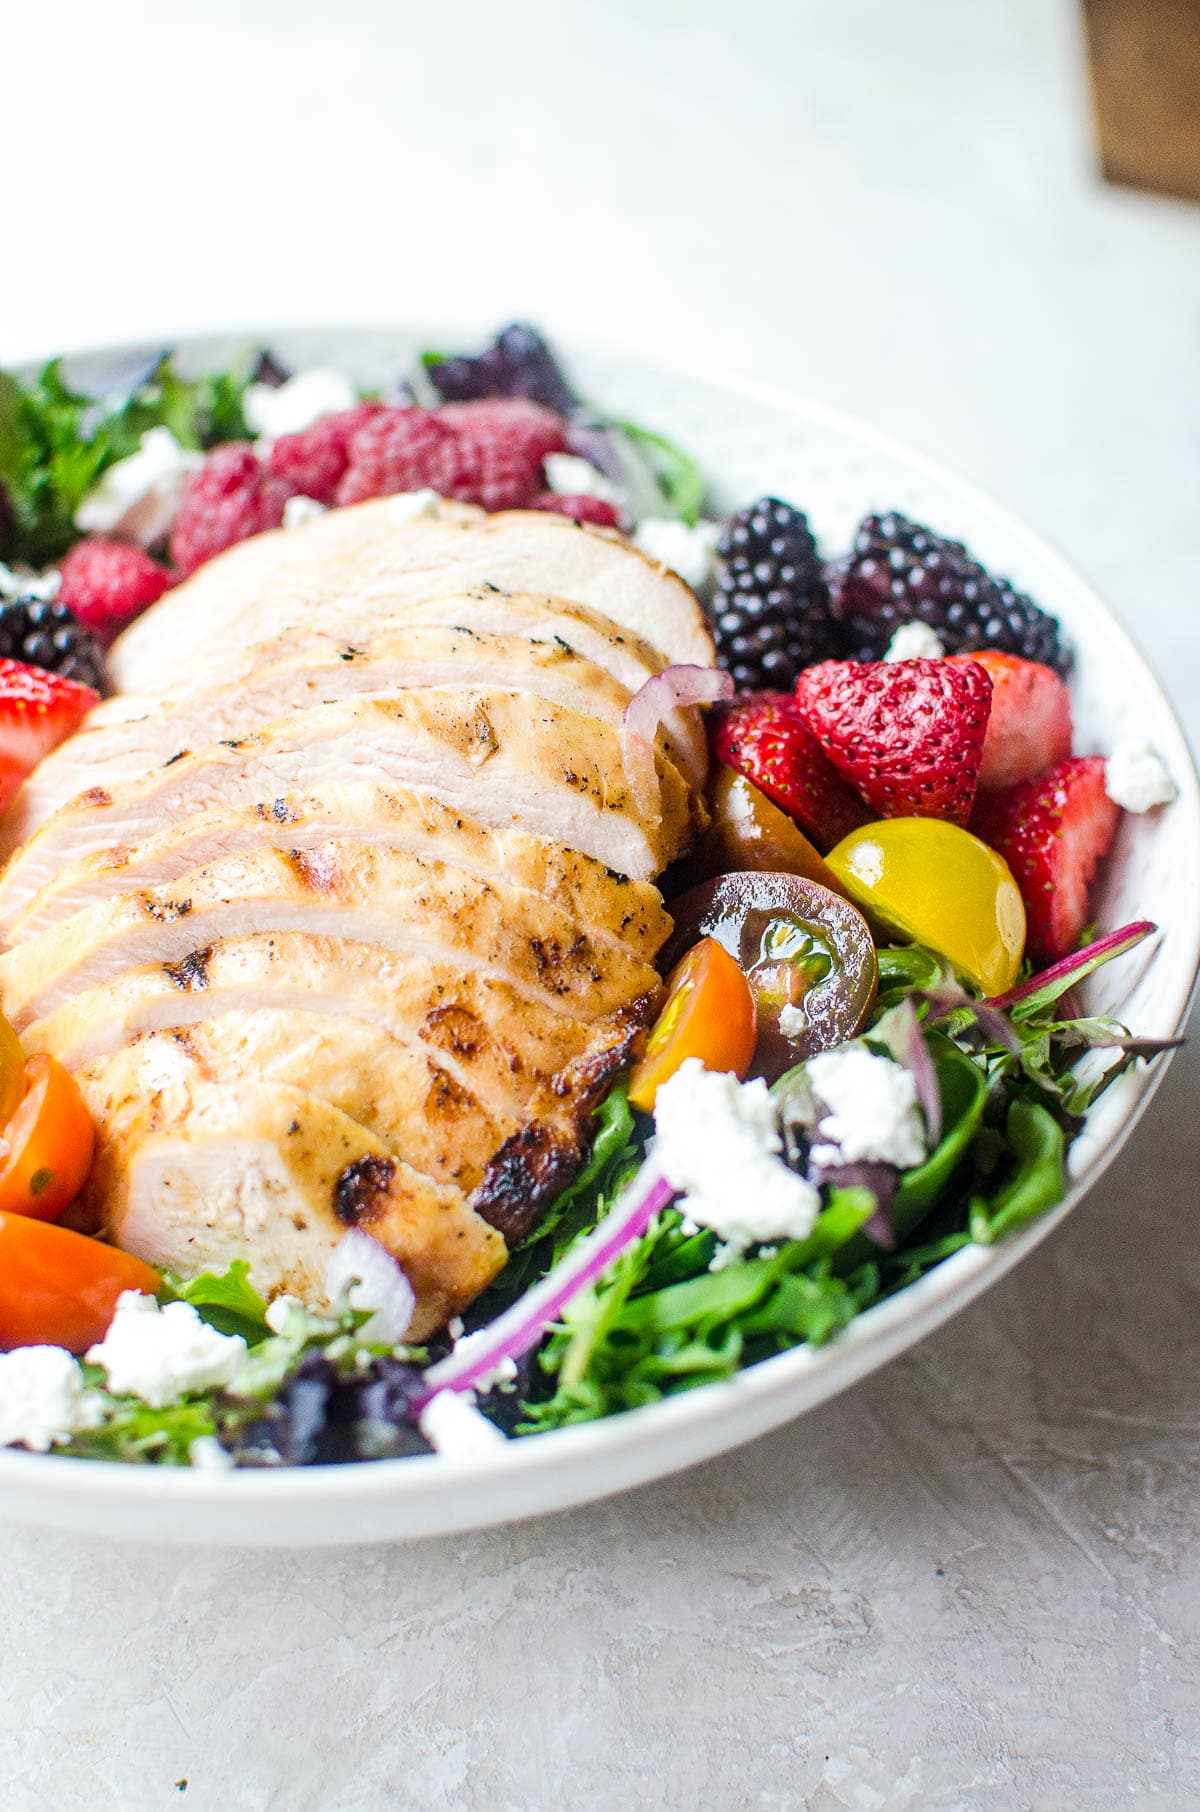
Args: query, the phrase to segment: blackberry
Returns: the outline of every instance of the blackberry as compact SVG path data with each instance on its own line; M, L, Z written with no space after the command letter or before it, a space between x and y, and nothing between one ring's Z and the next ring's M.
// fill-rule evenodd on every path
M896 512L863 518L851 553L829 567L828 580L832 610L846 634L851 658L865 661L881 659L897 627L917 619L934 629L948 653L970 652L989 647L1046 664L1064 677L1070 670L1073 656L1060 639L1058 622L1005 580L992 577L959 542L947 540Z
M426 357L426 373L444 402L472 401L497 396L522 397L540 403L563 416L571 415L578 402L549 346L534 327L515 322L499 334L493 344L478 356Z
M81 624L64 602L24 596L0 603L0 658L14 659L55 672L101 691L104 687L104 657L102 647L96 636Z
M803 668L837 654L840 640L829 606L821 559L804 513L775 498L763 497L731 518L719 540L716 590L709 611L720 664L730 671L738 688L790 690Z

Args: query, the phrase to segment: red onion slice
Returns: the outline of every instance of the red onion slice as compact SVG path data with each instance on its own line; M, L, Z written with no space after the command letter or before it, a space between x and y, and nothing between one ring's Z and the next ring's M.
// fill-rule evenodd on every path
M646 681L630 701L624 713L621 734L623 763L639 811L647 815L657 810L659 797L655 759L655 740L659 726L673 710L713 703L732 696L734 688L732 676L722 670L687 664L677 664Z
M402 1268L381 1243L359 1229L350 1229L341 1239L331 1255L326 1268L325 1285L330 1298L335 1300L345 1291L351 1308L374 1311L361 1332L368 1339L394 1346L403 1342L411 1323L415 1305L414 1291Z
M460 1352L453 1352L427 1370L414 1406L419 1410L441 1390L467 1390L508 1358L516 1360L535 1345L573 1297L602 1274L642 1234L654 1216L668 1205L677 1192L652 1163L645 1164L615 1205L593 1230L543 1279L486 1328L471 1337Z

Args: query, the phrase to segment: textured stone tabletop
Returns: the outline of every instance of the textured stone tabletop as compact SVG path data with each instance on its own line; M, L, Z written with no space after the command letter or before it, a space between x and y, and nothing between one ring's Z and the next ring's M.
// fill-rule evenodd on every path
M5 143L23 148L6 188L1 362L82 342L257 320L492 320L532 313L559 333L648 357L783 381L864 415L978 479L1063 549L1135 630L1196 733L1200 730L1200 210L1094 185L1075 10L1055 0L891 0L514 4L418 9L353 0L326 11L262 0L213 0L202 11L110 3L10 10L5 22ZM5 1525L0 1553L0 1812L310 1812L730 1809L1032 1808L1071 1812L1200 1804L1200 1272L1197 1265L1200 1051L1181 1054L1135 1141L1080 1211L1008 1281L905 1358L800 1423L699 1470L590 1509L476 1537L343 1555L140 1551Z

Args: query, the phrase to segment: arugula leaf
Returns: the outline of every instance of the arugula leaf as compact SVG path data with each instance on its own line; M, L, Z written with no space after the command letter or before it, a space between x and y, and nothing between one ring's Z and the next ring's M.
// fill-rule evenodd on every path
M265 1319L267 1304L250 1282L250 1267L247 1261L239 1258L234 1260L224 1274L206 1272L186 1281L169 1272L164 1272L158 1300L163 1303L179 1299L193 1306L204 1320L224 1334L241 1334L251 1346L262 1341L269 1332Z
M1016 1168L1009 1180L988 1196L976 1195L969 1205L969 1228L972 1240L988 1246L1061 1201L1065 1191L1065 1134L1051 1113L1043 1105L1017 1098L1009 1106L1005 1129L1007 1144Z

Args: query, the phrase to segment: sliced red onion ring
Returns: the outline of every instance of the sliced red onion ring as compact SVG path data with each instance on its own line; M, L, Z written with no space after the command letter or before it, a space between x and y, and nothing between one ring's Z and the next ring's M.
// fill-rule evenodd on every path
M411 1324L415 1303L414 1291L401 1266L379 1242L359 1229L350 1229L341 1239L331 1255L326 1268L325 1287L332 1301L345 1293L352 1309L374 1311L362 1331L364 1338L395 1346L403 1341Z
M1152 921L1135 921L1094 941L1083 949L1075 952L1001 995L988 1000L987 1005L994 1009L1007 1010L1063 978L1092 970L1100 963L1126 953L1156 930L1157 926Z
M655 761L655 739L659 725L673 710L707 704L731 697L734 689L732 676L722 670L687 664L677 664L646 681L630 701L624 713L621 733L623 762L639 811L648 813L656 809L659 797Z
M646 1228L653 1217L668 1205L677 1192L653 1164L645 1164L615 1205L593 1230L544 1278L487 1327L427 1370L414 1406L419 1410L441 1390L467 1390L508 1358L516 1360L536 1344L572 1298L601 1275Z

